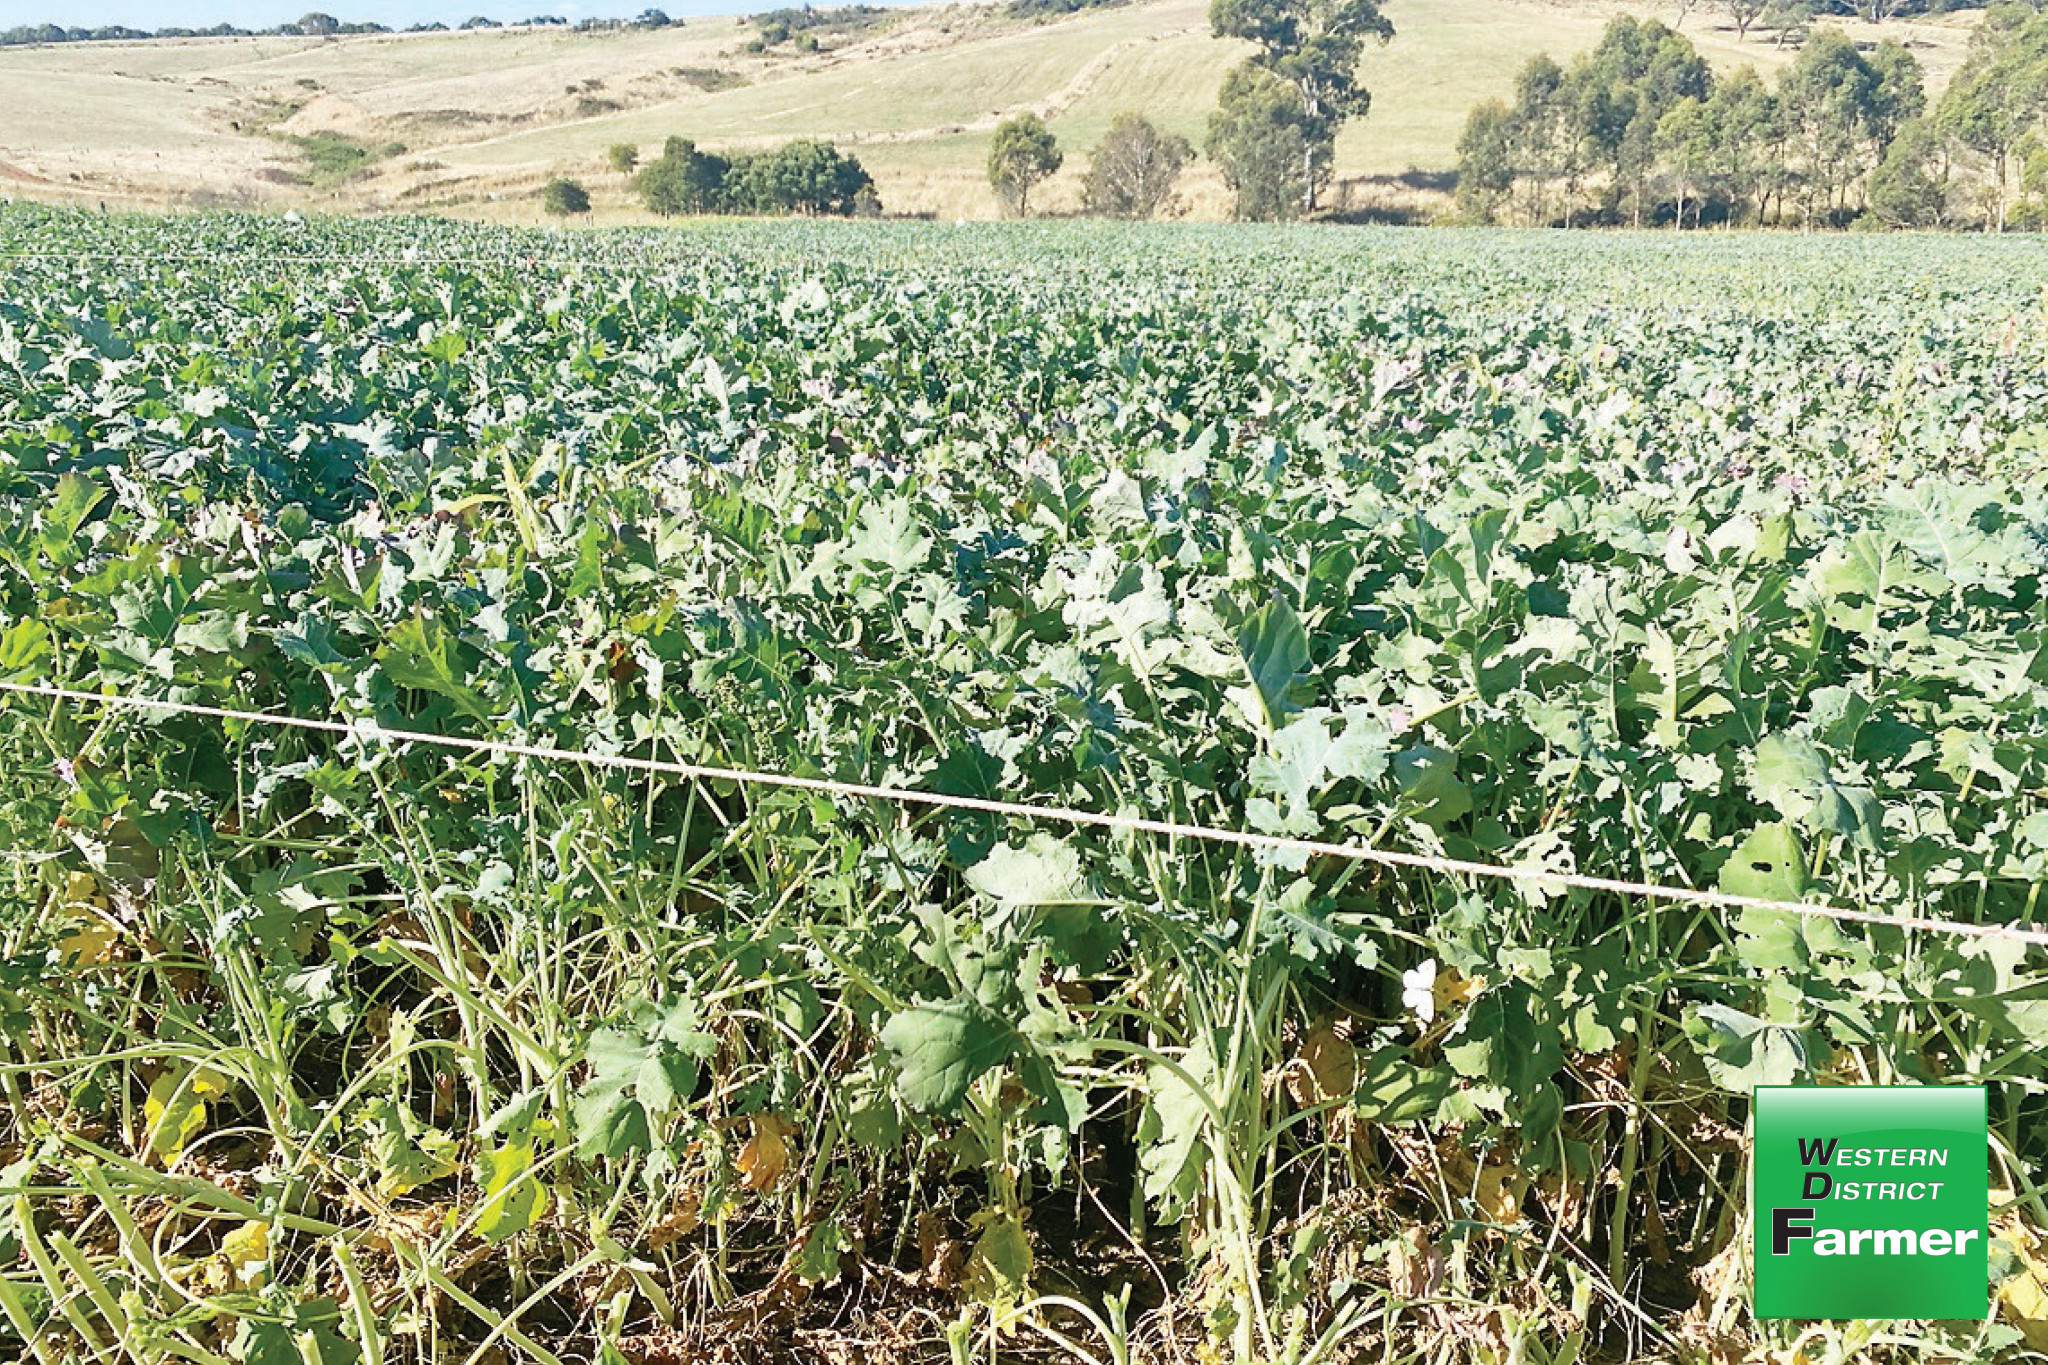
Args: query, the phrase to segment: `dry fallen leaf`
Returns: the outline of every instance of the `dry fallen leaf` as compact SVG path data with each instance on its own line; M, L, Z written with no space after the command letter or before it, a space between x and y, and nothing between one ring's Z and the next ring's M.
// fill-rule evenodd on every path
M916 1223L919 1246L920 1262L926 1281L936 1288L950 1290L958 1287L965 1269L967 1251L965 1245L949 1233L944 1217L932 1208L919 1212Z
M1584 1213L1588 1194L1586 1181L1570 1171L1552 1171L1538 1178L1534 1183L1553 1220L1563 1226L1574 1226Z
M742 1147L736 1162L746 1188L758 1192L769 1190L779 1181L788 1162L788 1138L794 1135L795 1128L778 1114L755 1115L751 1120L752 1136Z
M649 1252L658 1251L688 1235L701 1224L701 1200L696 1194L680 1197L674 1211L648 1229L645 1240Z
M1357 1051L1326 1022L1311 1030L1303 1040L1289 1077L1290 1087L1297 1102L1305 1107L1352 1096L1356 1088Z
M1442 1258L1420 1226L1408 1228L1396 1241L1388 1259L1391 1292L1397 1301L1410 1302L1430 1297L1440 1283L1444 1267Z

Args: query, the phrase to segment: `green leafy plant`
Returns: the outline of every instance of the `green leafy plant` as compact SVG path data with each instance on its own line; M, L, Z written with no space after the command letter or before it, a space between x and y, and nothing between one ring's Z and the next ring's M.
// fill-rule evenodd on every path
M823 1333L930 1361L1040 1349L1078 1359L1706 1358L1793 1351L1796 1335L1742 1308L1745 1089L1764 1080L1975 1081L1992 1087L2000 1316L1982 1323L1811 1328L1804 1352L1989 1360L2039 1345L2044 971L2023 945L1693 905L843 794L526 757L538 747L899 787L1988 925L2036 922L2048 852L2041 694L2048 329L2007 241L1710 242L1695 256L1631 235L1583 240L1068 224L996 231L795 222L559 235L450 223L142 220L17 207L0 218L0 680L427 732L469 749L8 693L0 719L0 1348L33 1360L645 1360L688 1348L803 1356Z

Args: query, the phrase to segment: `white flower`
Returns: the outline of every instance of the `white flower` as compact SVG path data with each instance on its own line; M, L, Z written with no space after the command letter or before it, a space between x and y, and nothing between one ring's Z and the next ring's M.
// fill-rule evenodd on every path
M1413 1010L1422 1023L1427 1024L1433 1021L1436 1011L1435 985L1438 969L1437 961L1433 958L1425 961L1417 967L1403 973L1403 1006Z
M1662 558L1668 570L1675 575L1685 575L1693 570L1697 562L1692 549L1691 537L1683 526L1673 525L1669 530L1663 544Z

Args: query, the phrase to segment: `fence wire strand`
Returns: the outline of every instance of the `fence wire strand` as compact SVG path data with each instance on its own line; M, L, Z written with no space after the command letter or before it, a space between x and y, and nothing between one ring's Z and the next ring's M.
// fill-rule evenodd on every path
M2048 947L2048 932L2014 925L1984 925L1917 915L1901 915L1556 871L1523 865L1504 865L1146 817L906 788L390 728L364 720L339 720L266 713L28 683L0 682L0 691L67 702L170 713L339 735L357 740L425 745L474 753L739 784L962 810L1028 820L1220 843L1275 852L1358 861L1390 867L1605 892L1626 897L1714 908L1772 912L1870 926Z

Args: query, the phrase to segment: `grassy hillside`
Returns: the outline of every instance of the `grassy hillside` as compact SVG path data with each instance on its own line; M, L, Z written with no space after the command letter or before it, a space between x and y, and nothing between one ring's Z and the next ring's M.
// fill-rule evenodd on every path
M667 31L588 35L542 29L324 39L270 38L95 44L0 52L0 193L121 203L296 203L351 210L424 209L517 221L538 216L535 187L555 173L588 179L603 219L638 217L622 178L603 169L604 149L621 141L652 150L673 133L716 146L745 146L815 135L858 149L891 211L984 218L995 210L982 173L989 131L1004 117L1029 108L1046 115L1072 156L1041 202L1053 212L1075 204L1086 151L1118 112L1136 108L1199 143L1219 83L1242 49L1209 37L1205 0L1158 0L1044 23L1014 21L988 5L907 9L872 30L827 39L824 52L745 51L756 31L742 19L700 19ZM1507 90L1520 63L1539 50L1561 57L1588 47L1614 13L1675 16L1671 7L1554 0L1388 0L1398 37L1365 59L1374 111L1342 135L1337 200L1361 209L1430 206L1447 187L1459 128L1473 103ZM1938 87L1961 59L1973 14L1910 24L1847 25L1859 40L1906 39ZM1692 11L1682 29L1718 67L1777 68L1792 57L1765 36L1738 43L1718 14ZM305 138L326 139L326 153L360 147L360 168L347 180L310 170ZM1223 187L1205 165L1185 182L1188 213L1220 215Z

